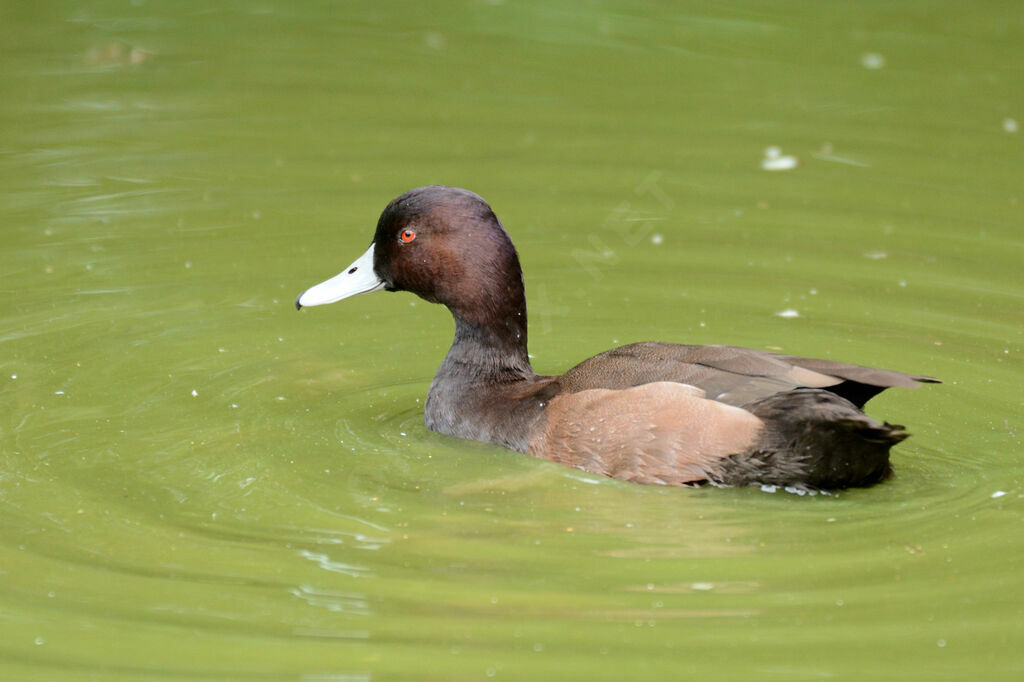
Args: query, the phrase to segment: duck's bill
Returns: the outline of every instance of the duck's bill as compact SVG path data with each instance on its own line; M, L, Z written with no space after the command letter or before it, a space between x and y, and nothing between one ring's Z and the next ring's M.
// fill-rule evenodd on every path
M368 250L347 268L334 277L312 287L299 295L296 301L296 309L305 307L329 304L350 297L383 289L385 284L375 273L373 267L374 246L372 243Z

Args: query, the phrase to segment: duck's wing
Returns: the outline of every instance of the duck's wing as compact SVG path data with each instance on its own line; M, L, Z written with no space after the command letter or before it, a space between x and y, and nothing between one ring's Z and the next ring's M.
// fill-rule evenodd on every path
M729 346L701 346L651 342L632 344L604 352L581 363L561 377L562 389L571 392L595 388L621 389L659 381L670 381L699 387L711 399L738 406L799 387L823 388L846 398L859 407L876 394L889 387L915 387L921 383L937 383L935 378L824 360L813 359Z

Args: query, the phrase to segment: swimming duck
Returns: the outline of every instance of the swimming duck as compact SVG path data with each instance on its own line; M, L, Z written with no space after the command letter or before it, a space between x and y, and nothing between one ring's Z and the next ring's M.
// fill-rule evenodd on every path
M373 241L366 252L341 273L304 291L296 300L297 309L325 304L374 291L409 291L430 302L444 304L455 318L455 339L432 382L424 405L427 428L450 436L487 442L608 477L648 484L741 486L770 485L826 490L873 485L890 475L889 448L908 436L901 426L877 421L860 410L866 401L888 387L911 387L939 381L931 377L723 345L703 346L656 342L633 343L592 356L558 377L535 374L527 354L527 317L523 277L516 248L490 206L478 194L454 187L430 186L410 190L391 201L380 216Z

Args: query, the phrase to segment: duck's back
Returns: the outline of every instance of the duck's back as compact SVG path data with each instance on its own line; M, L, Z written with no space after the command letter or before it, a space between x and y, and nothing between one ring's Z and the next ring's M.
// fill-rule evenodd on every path
M689 345L655 342L642 342L619 347L594 356L571 369L560 378L564 391L575 392L593 388L622 389L659 381L682 383L701 389L709 399L741 407L776 394L799 388L822 388L845 398L860 408L870 398L889 387L915 387L923 382L937 382L934 378L831 361L780 354L765 351L722 345Z

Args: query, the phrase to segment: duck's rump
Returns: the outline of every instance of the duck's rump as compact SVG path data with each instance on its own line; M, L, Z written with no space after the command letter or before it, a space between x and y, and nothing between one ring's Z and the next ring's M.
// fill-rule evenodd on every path
M827 390L800 388L756 401L743 407L765 424L755 445L744 452L722 458L708 474L711 482L727 485L776 485L825 490L869 486L884 480L892 473L888 452L892 446L908 437L903 426L878 421L868 416L846 399Z

